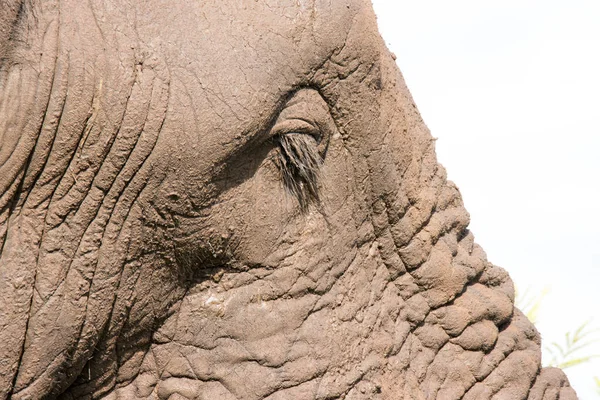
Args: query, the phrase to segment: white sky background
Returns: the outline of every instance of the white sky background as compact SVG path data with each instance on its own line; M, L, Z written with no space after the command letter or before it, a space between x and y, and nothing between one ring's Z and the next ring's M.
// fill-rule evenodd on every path
M471 229L492 262L507 269L521 292L528 288L537 293L549 286L550 292L543 300L537 325L546 344L555 341L563 342L565 333L593 317L592 325L600 327L600 112L600 0L507 0L499 1L463 0L373 0L382 35L393 52L424 119L437 141L438 160L447 168L449 178L458 184L471 217ZM600 358L593 363L565 370L582 400L600 399L594 388L593 376L600 376ZM586 352L600 354L600 342Z

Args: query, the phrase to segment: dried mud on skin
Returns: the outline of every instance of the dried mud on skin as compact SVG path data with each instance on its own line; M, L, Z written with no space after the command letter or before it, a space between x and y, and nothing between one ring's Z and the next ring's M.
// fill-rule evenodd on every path
M507 272L489 262L468 228L469 218L459 192L436 159L433 139L420 116L394 60L379 35L370 2L365 0L217 2L151 1L144 3L64 0L12 1L0 6L0 344L0 400L49 399L487 399L571 400L577 398L562 370L541 368L540 337L531 323L514 306L514 289Z

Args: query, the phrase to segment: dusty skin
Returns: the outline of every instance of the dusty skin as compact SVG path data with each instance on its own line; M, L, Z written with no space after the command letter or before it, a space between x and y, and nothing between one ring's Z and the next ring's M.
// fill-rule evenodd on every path
M459 193L435 158L434 140L421 119L394 60L379 36L371 4L365 0L238 0L234 1L0 0L0 399L298 399L493 399L568 400L577 398L561 370L540 368L540 334L514 306L514 286L505 271L489 263L468 228L469 218Z

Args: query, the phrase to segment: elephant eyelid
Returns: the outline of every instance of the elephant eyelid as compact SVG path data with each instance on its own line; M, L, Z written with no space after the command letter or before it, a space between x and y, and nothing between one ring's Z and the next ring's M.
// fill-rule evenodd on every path
M278 137L282 135L289 134L303 134L312 136L316 140L317 144L321 142L323 136L318 126L314 123L310 121L303 119L297 118L286 120L280 122L272 129L272 133L274 137Z
M298 200L301 207L304 211L312 203L319 201L319 175L323 159L319 151L318 140L313 134L300 132L289 132L277 135L277 139L279 150L276 161L280 171L285 188Z

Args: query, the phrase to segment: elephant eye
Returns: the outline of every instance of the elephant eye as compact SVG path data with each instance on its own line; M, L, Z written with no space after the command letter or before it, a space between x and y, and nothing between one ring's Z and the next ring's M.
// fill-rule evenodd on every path
M292 132L278 134L276 137L280 150L276 158L276 162L282 175L283 182L287 190L298 199L302 209L306 209L310 203L319 201L319 196L318 192L319 188L318 183L320 168L323 162L323 158L319 151L319 144L316 136L308 133Z
M272 154L281 174L283 183L288 192L297 199L302 210L306 211L310 203L319 203L320 174L331 138L337 129L331 115L329 106L318 91L310 88L303 88L291 95L277 117L269 135L278 150Z

